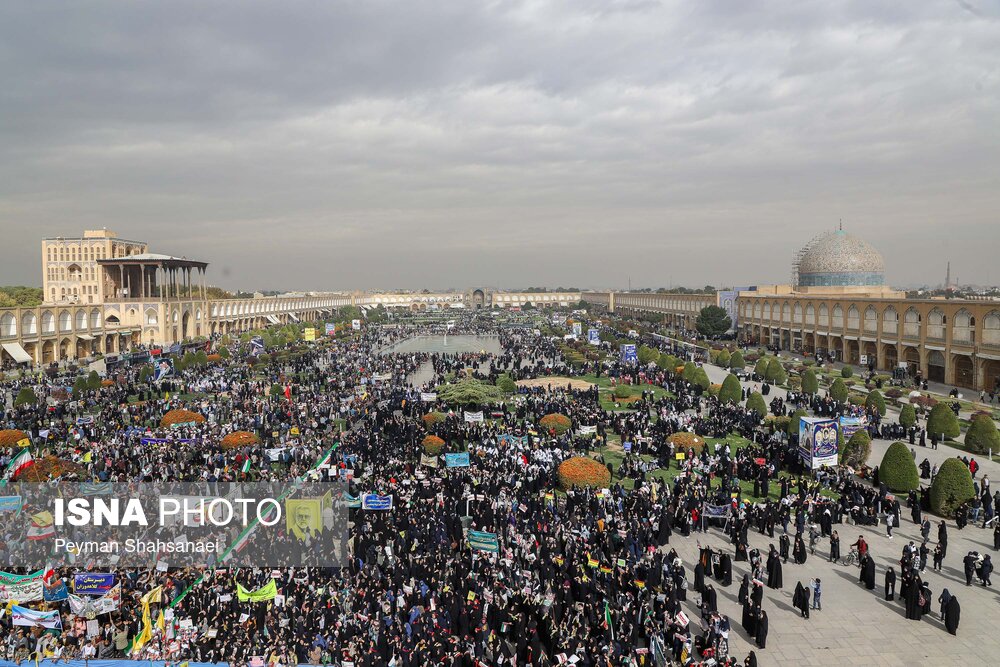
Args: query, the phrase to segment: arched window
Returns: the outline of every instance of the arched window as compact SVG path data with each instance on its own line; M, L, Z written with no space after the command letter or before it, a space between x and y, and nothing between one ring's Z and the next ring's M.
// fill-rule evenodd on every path
M33 312L25 312L22 317L21 327L22 335L29 335L37 333L37 318Z
M808 304L806 308L805 320L807 324L815 325L816 321L816 313L815 308L812 304Z
M858 330L860 325L860 314L858 308L852 304L849 308L847 314L847 327L851 330Z
M86 311L82 310L78 310L75 315L76 328L79 330L87 330L87 315Z
M842 307L838 304L834 306L832 314L832 322L831 327L834 329L842 329L844 325L844 315Z
M952 336L954 341L967 343L974 341L974 321L970 312L963 308L955 316L953 322L953 329Z
M45 311L42 315L41 321L42 331L43 334L51 333L55 333L55 317L51 311Z
M944 312L938 308L935 308L928 314L927 337L931 339L943 340L945 336L945 330L947 322Z
M987 314L983 320L983 343L994 345L1000 345L1000 312L996 311L992 311Z
M912 307L908 309L904 315L904 335L910 337L919 338L920 334L921 317L919 313L915 308Z
M898 313L892 306L888 306L883 313L883 333L895 335L898 331Z
M876 333L878 328L878 316L877 312L873 306L868 306L865 311L864 316L864 331L871 333Z
M793 322L799 324L803 323L803 310L802 305L797 303L794 308L793 313Z
M62 332L72 331L72 317L69 311L64 310L60 312L59 317L59 330Z
M819 308L818 321L818 326L825 328L829 326L829 312L828 308L826 304L821 304Z
M790 306L787 302L782 305L782 321L787 323L791 321L791 310Z
M17 333L17 325L15 316L10 312L5 312L0 318L0 337L14 337Z

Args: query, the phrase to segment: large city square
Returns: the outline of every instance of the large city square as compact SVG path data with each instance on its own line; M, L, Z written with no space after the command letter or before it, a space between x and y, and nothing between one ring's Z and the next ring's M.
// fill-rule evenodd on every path
M986 666L1000 663L1000 607L992 559L1000 553L1000 224L1000 141L1000 13L985 2L686 3L670 0L528 0L462 1L73 3L0 3L0 607L0 667L551 667Z

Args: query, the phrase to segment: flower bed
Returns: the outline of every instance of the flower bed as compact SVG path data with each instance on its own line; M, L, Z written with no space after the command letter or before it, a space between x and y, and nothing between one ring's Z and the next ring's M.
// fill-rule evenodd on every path
M206 360L210 363L216 363L221 362L222 358L221 354L208 354Z
M609 486L611 481L611 474L606 466L588 457L576 456L563 461L558 468L558 475L561 487L565 490L575 487L591 487L604 488Z
M444 440L437 436L433 435L427 435L422 442L423 447L426 454L433 456L440 454L443 449L445 444Z
M693 433L681 431L683 432L677 432L668 437L668 441L674 444L677 449L682 450L693 449L699 454L706 443L703 438Z
M547 431L551 431L557 435L561 435L570 429L572 425L570 418L565 415L554 413L542 417L539 421L539 426Z
M260 441L254 433L246 431L234 431L223 437L220 443L223 449L235 449L256 444Z
M430 412L422 416L422 419L426 428L445 421L447 417L447 415L441 412Z
M205 422L205 417L198 413L184 409L175 409L167 412L162 418L160 422L160 427L168 427L174 424L183 424L191 422L201 423Z
M20 482L39 483L71 475L78 475L83 472L83 468L77 464L52 456L48 456L37 460L14 479Z
M13 429L8 430L0 430L0 447L12 448L17 447L19 441L29 437L24 431Z

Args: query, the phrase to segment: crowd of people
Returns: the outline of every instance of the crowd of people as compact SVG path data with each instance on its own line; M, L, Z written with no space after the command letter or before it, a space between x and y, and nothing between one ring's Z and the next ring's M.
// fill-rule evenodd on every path
M647 386L625 410L604 410L597 385L581 388L559 382L517 389L494 403L447 404L434 390L461 376L495 382L581 374L563 359L555 342L529 328L499 326L495 320L466 316L449 332L496 338L500 353L393 352L396 342L438 329L421 326L367 327L309 343L292 334L262 362L247 341L216 336L207 346L214 358L152 383L139 365L108 369L109 384L60 400L60 378L24 377L5 382L2 423L29 434L34 459L65 461L62 479L92 483L281 481L316 476L349 480L344 499L392 496L391 511L349 507L348 555L343 567L233 567L220 560L201 567L96 570L113 573L122 593L118 608L92 618L72 613L70 601L48 594L73 579L81 563L45 573L45 599L16 601L35 610L61 612L62 632L11 625L11 615L0 618L0 659L114 657L256 665L317 664L412 667L428 665L624 665L676 663L757 664L757 651L766 650L769 622L763 588L783 589L783 565L803 564L828 539L831 560L840 561L839 524L870 526L891 515L899 525L900 501L840 466L814 474L801 468L793 436L742 405L726 404L667 370L606 360L601 371L616 383ZM739 659L729 649L730 619L719 611L716 587L732 585L734 561L748 568L739 589L743 628L757 646ZM900 592L908 618L929 612L931 593L920 579L928 555L915 546L899 560ZM615 470L608 488L565 488L557 474L560 462L577 455L592 455ZM0 514L0 566L12 575L30 574L23 561L28 536L12 513ZM704 547L697 562L684 562L670 542L677 535L697 538L709 531L725 537L729 548ZM421 446L428 433L441 438L448 452L468 453L468 466L448 467ZM794 607L804 616L821 605L819 578L795 586ZM833 411L827 400L794 395L770 406L776 416L801 406L823 415ZM162 428L162 416L180 407L200 414L205 421ZM958 631L958 597L943 591L939 600L950 632ZM550 413L568 416L574 427L560 435L537 424ZM861 583L874 589L874 565L859 539ZM685 447L669 436L681 431L716 440L711 446ZM223 436L236 431L254 432L257 443L223 448ZM765 556L749 545L750 529L776 541ZM470 531L496 536L496 550L472 546ZM989 585L989 557L976 555L973 572ZM14 407L9 400L27 386L38 401ZM234 594L236 584L248 591L272 591L249 602ZM690 618L683 610L692 595L701 618ZM14 447L0 452L0 469L18 454Z

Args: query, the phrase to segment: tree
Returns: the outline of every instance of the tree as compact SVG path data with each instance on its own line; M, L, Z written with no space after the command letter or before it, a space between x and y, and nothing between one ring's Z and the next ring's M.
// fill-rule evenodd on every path
M877 408L880 415L885 417L886 411L886 405L883 396L877 389L872 389L866 398L865 405L867 409Z
M879 469L879 479L891 490L895 492L906 492L919 489L919 475L911 453L905 444L901 442L894 442L887 450L881 462Z
M479 405L498 402L503 399L503 393L500 388L477 379L471 378L464 378L456 382L444 385L438 385L437 390L438 398L446 403L463 405L474 404Z
M701 387L702 389L707 391L711 385L711 382L707 375L707 373L703 367L697 367L694 374L693 384Z
M842 404L846 402L848 398L848 388L841 378L837 378L830 387L829 392L830 397L839 404Z
M738 404L742 399L742 388L738 378L734 375L730 373L726 377L723 382L718 397L720 402L725 403Z
M641 345L637 352L637 357L640 364L645 365L656 361L660 355L658 350L646 345Z
M760 419L768 414L768 409L762 395L758 392L752 392L746 403L746 408L750 411L754 412Z
M971 474L967 465L961 460L957 458L949 458L943 462L931 484L930 493L930 500L931 510L940 516L950 517L958 506L974 497L975 491Z
M716 360L717 365L723 368L728 368L731 360L731 355L727 349L722 349L719 353Z
M862 429L854 433L846 445L842 445L839 453L840 461L845 464L856 468L865 464L870 456L872 450L871 443L871 439L866 431Z
M768 359L765 357L760 357L756 363L754 369L754 374L761 378L765 378L768 366Z
M501 374L497 379L496 384L503 392L508 394L515 393L517 390L516 382L507 374Z
M939 402L932 408L927 421L927 433L933 437L935 436L940 439L951 438L955 438L959 436L961 431L959 423L955 414L949 405L943 402Z
M784 384L787 380L787 375L785 370L779 359L775 358L770 359L768 363L765 375L765 378L769 383L779 385Z
M694 362L688 361L690 362L685 363L683 373L682 375L685 380L692 383L694 382L695 374L698 368Z
M853 375L853 368L849 365L845 365L841 370L841 377L845 379L850 379Z
M977 414L973 418L964 440L967 449L971 452L981 454L1000 451L1000 435L992 418L986 414Z
M722 335L729 331L732 323L731 319L724 309L718 306L710 305L702 309L699 314L696 321L696 328L700 334L706 337L713 337Z
M229 359L231 355L230 350L226 347L224 347L219 350L219 354L221 358L225 359Z
M676 368L682 365L681 360L672 354L664 353L660 355L657 365L661 368L675 373Z
M910 403L904 403L901 408L898 423L905 428L911 428L916 422L916 415L915 408Z
M800 408L794 411L790 418L787 429L788 434L792 436L798 435L800 428L800 422L802 418L806 416L806 411Z
M14 403L15 408L24 405L33 405L37 404L38 400L37 396L31 388L25 386L20 389Z
M92 390L97 390L101 388L101 379L96 371L92 371L88 374L87 381L87 389Z
M814 395L818 392L819 384L814 370L810 368L807 368L802 375L801 382L801 388L803 392L810 395Z
M741 351L737 350L731 354L729 366L731 370L741 370L745 368L745 361Z

